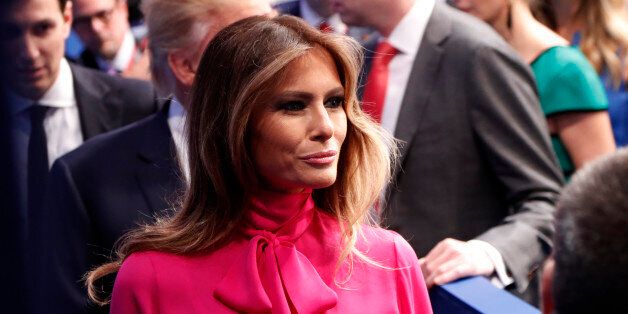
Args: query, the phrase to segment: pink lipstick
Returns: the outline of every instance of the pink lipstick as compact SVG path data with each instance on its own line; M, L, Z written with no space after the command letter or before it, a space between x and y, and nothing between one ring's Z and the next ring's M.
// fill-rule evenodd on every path
M309 164L316 165L322 165L332 163L336 158L336 154L337 156L338 152L334 150L326 150L328 151L324 151L306 155L299 158Z

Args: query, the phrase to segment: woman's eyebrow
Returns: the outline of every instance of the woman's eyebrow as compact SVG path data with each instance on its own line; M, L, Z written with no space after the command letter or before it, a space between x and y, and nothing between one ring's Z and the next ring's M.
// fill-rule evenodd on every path
M280 93L276 98L280 99L283 98L296 98L305 100L309 100L314 98L313 94L309 92L299 91L289 91L291 90ZM339 94L344 94L344 88L342 87L337 87L330 90L325 93L325 98L332 96L335 96Z
M338 88L334 88L328 91L325 95L326 98L332 96L336 96L343 95L344 97L344 88L342 87L336 87Z

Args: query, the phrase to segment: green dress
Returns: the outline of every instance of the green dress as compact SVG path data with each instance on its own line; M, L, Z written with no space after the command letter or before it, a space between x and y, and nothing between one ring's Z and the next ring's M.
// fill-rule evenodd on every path
M555 46L545 51L532 62L531 66L536 78L541 107L546 117L565 112L574 112L608 110L608 103L603 85L596 71L578 48L565 46ZM553 148L558 158L562 171L567 179L574 171L574 166L566 149L556 134L551 135Z

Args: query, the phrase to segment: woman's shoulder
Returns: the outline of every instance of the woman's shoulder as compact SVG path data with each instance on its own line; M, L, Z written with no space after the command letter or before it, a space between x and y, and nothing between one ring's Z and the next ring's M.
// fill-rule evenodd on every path
M155 251L143 251L141 252L135 252L131 254L124 260L116 277L116 285L133 286L141 286L156 279L156 270L163 264L165 260L169 258L168 254Z
M364 252L371 258L379 260L389 260L394 259L397 265L390 265L395 267L406 266L417 261L417 255L408 242L400 235L393 231L384 229L380 227L366 226L362 226L362 235L359 236L356 244L356 248L361 251Z
M182 256L170 253L158 251L142 251L131 253L123 262L122 267L152 267L156 264L170 263L174 259L181 259Z
M150 304L155 296L154 293L157 282L156 269L153 258L160 255L152 252L136 252L128 256L123 262L116 276L112 297L111 306L112 312L117 312L134 304L141 303L145 303Z
M572 75L591 75L592 77L596 77L597 73L584 54L577 47L565 46L554 46L541 53L531 64L537 78L540 76L548 76L552 78L560 77L564 77L568 78Z
M546 115L567 111L582 110L602 110L607 108L607 101L602 83L596 71L577 47L557 46L549 49L540 56L532 65L538 85L543 110Z
M182 274L188 271L188 267L196 258L194 256L180 255L171 253L156 251L143 251L141 252L135 252L131 254L124 260L116 278L116 285L120 284L127 286L142 286L151 283L155 283L159 279L170 278L175 279L180 277L175 274ZM168 274L168 276L160 276L160 274Z

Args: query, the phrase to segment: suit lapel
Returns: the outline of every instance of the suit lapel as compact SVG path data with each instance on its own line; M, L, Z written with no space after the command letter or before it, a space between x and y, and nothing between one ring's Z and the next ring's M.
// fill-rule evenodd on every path
M400 148L401 164L404 162L409 147L422 119L422 114L429 101L431 94L435 89L435 82L440 68L444 50L442 46L451 32L451 24L448 18L444 15L442 6L437 3L429 20L414 63L408 82L400 110L395 132L395 137L403 142Z
M87 70L71 65L75 89L77 103L84 139L88 139L96 135L106 132L115 128L121 124L122 104L113 97L109 85L102 81L93 73Z
M153 117L144 134L145 140L142 145L138 148L138 157L142 162L142 166L137 169L136 176L139 185L153 213L171 207L173 201L175 201L176 193L183 185L183 178L177 161L175 145L167 122L169 106L168 102L159 113Z

